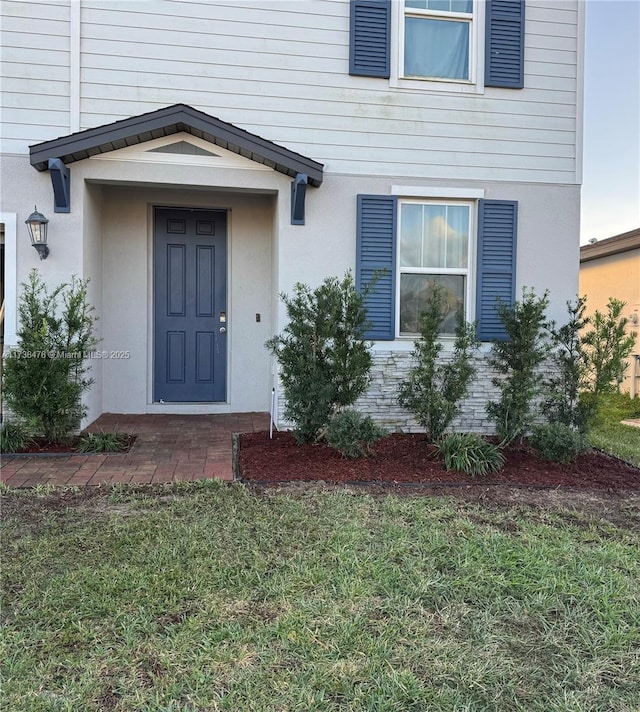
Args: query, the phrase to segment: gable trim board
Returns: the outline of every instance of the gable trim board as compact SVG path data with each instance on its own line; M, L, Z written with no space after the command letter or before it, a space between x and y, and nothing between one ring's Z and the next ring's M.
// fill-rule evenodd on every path
M165 136L182 132L190 134L274 169L293 178L300 174L306 174L311 186L318 187L322 184L324 166L320 163L226 122L184 104L177 104L154 111L82 131L31 146L29 150L31 165L39 171L47 170L49 159L56 158L67 164Z
M485 20L485 87L520 89L524 87L525 0L487 0ZM391 20L391 0L350 0L350 27L349 74L357 76L390 78Z
M365 338L390 342L396 339L396 310L395 306L397 273L397 197L385 195L359 195L357 199L356 284L359 290L366 289L373 278L378 277L365 300L370 326ZM476 317L478 324L478 335L481 341L504 340L506 335L496 313L497 299L512 307L515 299L515 278L517 231L517 201L479 199L478 204L477 267Z

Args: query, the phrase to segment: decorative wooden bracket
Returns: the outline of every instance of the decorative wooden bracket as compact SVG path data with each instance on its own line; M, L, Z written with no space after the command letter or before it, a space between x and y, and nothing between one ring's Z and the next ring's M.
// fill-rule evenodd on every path
M58 158L50 158L48 161L48 167L51 177L54 195L54 212L59 213L70 213L70 169Z
M291 185L291 225L305 225L305 200L308 178L306 174L298 173Z

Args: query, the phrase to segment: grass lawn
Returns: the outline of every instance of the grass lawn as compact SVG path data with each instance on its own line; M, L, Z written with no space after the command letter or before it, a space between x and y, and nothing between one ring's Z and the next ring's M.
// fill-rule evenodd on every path
M621 420L640 417L640 398L632 399L625 394L614 393L606 397L603 405L600 409L596 420L589 432L589 441L594 447L598 448L640 467L640 428L621 424Z
M640 467L640 428L616 423L610 424L603 424L593 428L589 434L589 441L594 447L607 452Z
M446 497L382 496L336 488L296 487L258 493L239 485L224 486L211 483L164 488L4 493L2 530L3 574L3 709L18 711L283 711L423 712L427 710L626 711L640 710L640 497L580 502L552 506Z

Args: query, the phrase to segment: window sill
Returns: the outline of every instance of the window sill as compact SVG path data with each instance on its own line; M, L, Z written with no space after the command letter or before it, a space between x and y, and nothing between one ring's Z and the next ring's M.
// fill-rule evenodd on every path
M393 351L398 352L411 352L414 348L415 342L418 337L401 336L392 341L372 341L372 353ZM454 347L455 337L442 337L440 340L443 348L442 353L446 354L453 353ZM482 342L478 350L477 355L482 357L488 355L491 349L491 342Z
M439 92L484 95L484 88L475 82L464 80L452 80L432 78L414 77L395 77L390 80L390 87L396 89L417 91Z

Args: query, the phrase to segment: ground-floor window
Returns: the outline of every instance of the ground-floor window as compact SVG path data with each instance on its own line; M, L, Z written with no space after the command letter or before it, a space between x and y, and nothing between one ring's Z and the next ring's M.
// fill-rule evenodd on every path
M449 335L454 333L457 313L461 308L468 316L470 297L469 292L470 284L469 265L472 246L474 204L470 202L428 201L401 201L399 206L398 293L398 330L400 335L412 335L419 332L419 319L434 285L438 285L444 290L446 311L442 334Z

